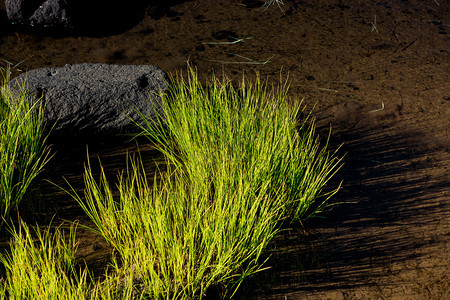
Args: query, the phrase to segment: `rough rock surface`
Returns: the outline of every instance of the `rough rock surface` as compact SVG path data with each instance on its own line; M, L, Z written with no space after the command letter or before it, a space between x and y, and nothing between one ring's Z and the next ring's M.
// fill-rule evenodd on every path
M31 24L37 24L41 26L61 26L67 28L72 27L72 23L71 19L68 14L67 9L67 4L65 0L47 0L36 10L30 18Z
M48 0L44 1L34 0L6 0L5 4L8 18L11 22L30 25L47 28L57 27L72 28L72 21L68 12L68 8L71 2L70 0Z
M133 0L129 0L125 3L120 0L97 0L93 1L89 0L5 0L5 6L8 20L12 23L22 25L28 30L30 25L33 31L44 34L51 34L64 35L68 34L96 36L111 35L128 30L138 23L142 19L145 14L146 1Z
M13 22L22 23L26 21L26 9L25 0L6 0L5 3L8 19Z
M166 74L156 66L146 65L120 65L87 63L68 65L58 68L43 68L31 70L18 76L10 82L11 87L17 90L17 84L25 84L35 101L41 99L45 105L45 121L48 128L55 124L51 135L95 136L99 135L106 136L124 133L136 132L137 128L133 121L143 122L136 109L156 121L156 113L161 113L161 99L155 94L167 89L168 80Z

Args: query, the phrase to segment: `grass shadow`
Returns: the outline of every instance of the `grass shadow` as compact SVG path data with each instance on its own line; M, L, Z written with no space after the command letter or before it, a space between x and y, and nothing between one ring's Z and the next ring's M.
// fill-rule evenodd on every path
M336 177L344 181L341 189L332 200L336 202L353 202L333 207L326 215L326 219L312 219L306 224L307 232L299 227L286 231L284 236L274 242L268 252L272 255L267 264L271 269L247 282L239 295L239 299L257 298L269 299L291 294L308 293L338 289L350 289L365 286L387 274L396 275L398 271L391 265L413 260L420 256L420 252L442 238L442 232L435 232L437 227L448 221L450 209L445 197L448 192L448 175L436 169L441 166L448 165L448 150L423 144L422 136L419 132L393 133L386 129L376 129L364 127L347 131L333 132L332 140L345 143L341 149L346 155L343 166ZM331 185L336 184L332 178Z

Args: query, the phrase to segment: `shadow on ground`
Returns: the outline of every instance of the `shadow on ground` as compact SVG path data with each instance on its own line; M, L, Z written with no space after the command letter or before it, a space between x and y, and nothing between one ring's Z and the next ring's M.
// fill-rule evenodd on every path
M331 140L345 142L339 153L346 153L345 163L336 178L343 181L342 188L332 202L348 202L331 208L326 214L326 220L320 219L309 220L306 224L306 229L294 224L292 228L284 232L270 247L271 257L266 265L272 268L249 280L238 295L239 299L257 298L264 299L317 294L318 297L334 295L329 293L337 289L344 290L354 290L374 286L398 285L398 282L385 282L389 276L399 276L406 271L404 266L408 264L410 271L423 272L434 265L421 265L420 258L425 251L431 256L434 251L445 251L445 246L441 246L436 249L430 246L438 242L445 244L446 237L445 232L436 232L436 227L448 224L450 213L448 202L448 175L432 171L440 165L448 163L448 148L444 151L432 142L424 145L423 135L416 132L405 134L390 134L388 129L370 130L364 127L335 133ZM435 278L436 284L443 284L448 280L444 265L441 276ZM440 296L444 291L433 291L433 284L428 284L431 291L429 296ZM417 289L425 288L418 283ZM436 155L439 151L443 156ZM436 157L444 158L439 161ZM337 185L336 181L330 185ZM439 265L437 259L434 264ZM415 261L415 265L409 264Z

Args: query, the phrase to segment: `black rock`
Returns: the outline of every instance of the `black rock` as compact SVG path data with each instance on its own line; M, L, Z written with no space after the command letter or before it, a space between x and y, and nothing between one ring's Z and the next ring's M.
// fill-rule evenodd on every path
M25 84L31 95L31 99L45 105L45 121L48 129L55 124L51 136L108 136L139 131L133 121L144 124L136 110L157 121L156 114L162 115L160 92L166 91L168 86L168 79L165 73L156 66L146 65L119 65L86 63L82 64L67 65L59 68L43 68L31 70L11 80L10 86L17 93L18 88L17 84Z
M18 24L30 25L45 28L54 28L58 27L71 28L72 24L71 18L67 10L70 4L71 0L45 0L47 1L39 0L6 0L5 5L8 18L11 22Z
M5 4L8 20L12 23L21 25L39 33L52 34L72 34L100 36L123 32L135 26L143 17L145 13L145 1L135 0L129 0L125 3L120 0L15 0L6 0Z
M72 21L70 16L67 10L68 6L66 0L47 0L35 11L29 19L32 26L37 25L43 27L62 27L67 29L72 28Z

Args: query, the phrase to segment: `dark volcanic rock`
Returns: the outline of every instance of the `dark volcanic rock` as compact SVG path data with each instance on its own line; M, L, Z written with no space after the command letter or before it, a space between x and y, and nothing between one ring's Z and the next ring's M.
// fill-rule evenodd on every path
M36 31L42 33L72 34L93 35L114 34L129 29L140 21L144 15L145 11L145 1L133 0L129 0L125 3L120 0L15 0L6 0L5 4L8 20L13 23L32 27Z
M71 18L68 13L67 8L67 4L65 0L47 0L37 9L29 19L32 25L37 25L45 27L49 26L52 27L57 27L72 28L72 22Z
M67 10L70 4L71 0L48 0L44 1L40 0L6 0L5 5L8 18L11 22L46 28L62 27L67 28L72 28L72 21Z
M9 20L16 23L22 23L26 22L28 18L27 15L31 14L34 10L32 11L31 12L30 5L27 5L28 1L26 0L6 0L5 3L6 10L7 14Z
M60 68L43 68L31 70L17 77L10 82L11 87L17 91L17 84L25 84L32 95L33 101L38 101L41 96L45 107L45 121L48 128L56 123L51 135L82 136L108 136L123 133L137 132L137 128L132 120L142 123L142 119L136 111L137 110L156 121L156 113L162 113L161 106L161 99L155 93L163 92L167 90L168 79L165 73L156 66L142 65L116 65L87 63L83 64L67 65Z

